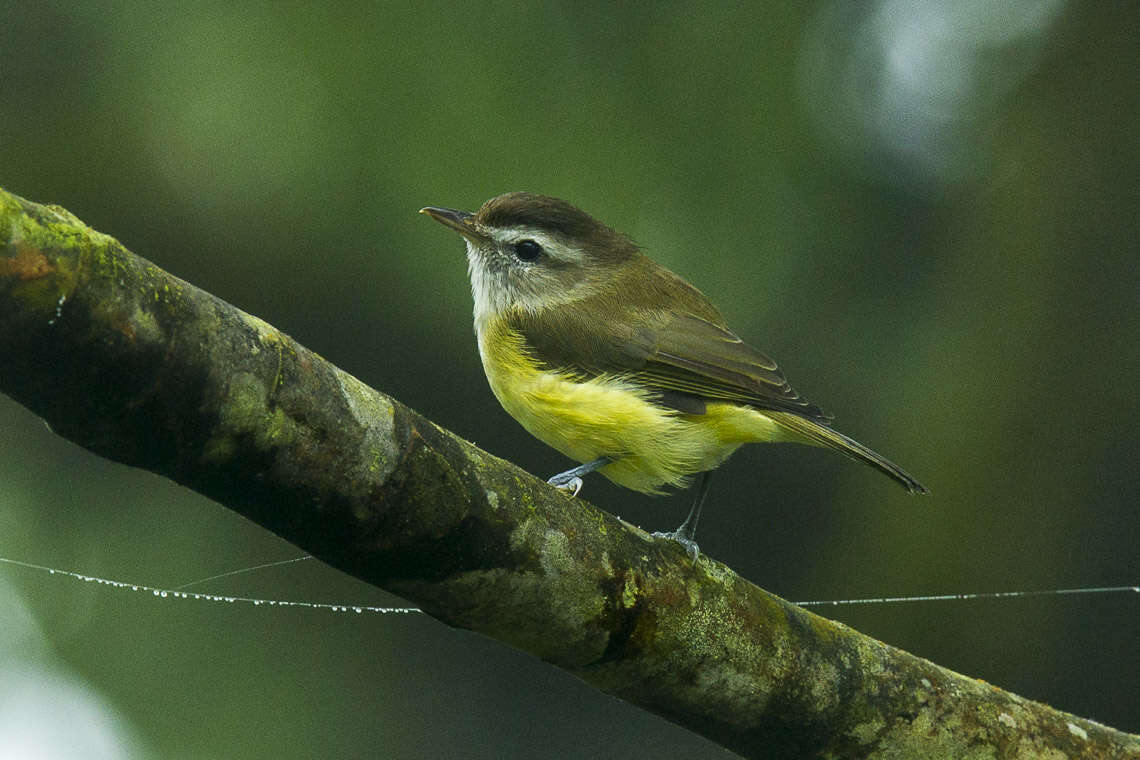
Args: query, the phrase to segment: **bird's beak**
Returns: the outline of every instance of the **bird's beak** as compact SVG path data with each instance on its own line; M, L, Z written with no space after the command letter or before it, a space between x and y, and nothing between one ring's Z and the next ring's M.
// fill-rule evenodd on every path
M474 215L466 211L442 207L427 206L421 209L419 213L427 215L436 221L456 231L471 242L486 242L487 236L475 228L473 221Z

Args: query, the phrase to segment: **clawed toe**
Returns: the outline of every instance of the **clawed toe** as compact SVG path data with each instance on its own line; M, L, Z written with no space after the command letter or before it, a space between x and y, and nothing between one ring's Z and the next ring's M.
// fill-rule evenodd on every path
M580 476L563 477L565 473L551 477L547 482L551 485L567 493L572 497L576 497L580 491L583 485L583 480Z
M699 545L692 539L682 535L681 531L674 531L670 532L655 532L651 535L657 538L665 538L675 541L685 548L691 559L695 561L699 554Z

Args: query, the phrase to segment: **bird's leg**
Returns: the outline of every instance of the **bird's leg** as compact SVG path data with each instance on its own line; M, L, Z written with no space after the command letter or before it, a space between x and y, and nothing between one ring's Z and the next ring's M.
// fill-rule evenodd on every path
M583 485L582 476L595 471L614 461L611 457L603 456L553 476L546 481L555 487L568 492L572 497L578 494Z
M695 540L695 531L700 514L710 486L712 471L708 470L701 473L700 480L697 487L697 492L689 513L679 528L672 532L656 532L653 536L673 539L685 547L694 561L699 553L699 547Z

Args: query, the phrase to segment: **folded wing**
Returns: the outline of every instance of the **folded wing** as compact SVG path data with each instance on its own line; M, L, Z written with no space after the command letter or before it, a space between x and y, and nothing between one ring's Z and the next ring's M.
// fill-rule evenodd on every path
M589 377L605 374L622 375L662 395L664 403L687 412L695 412L707 401L730 401L763 410L783 411L826 424L830 418L817 407L801 398L791 387L775 362L768 356L751 347L725 327L697 315L670 311L642 311L636 321L597 319L587 326L576 313L551 311L537 314L516 314L511 320L512 326L522 334L535 359L550 368Z

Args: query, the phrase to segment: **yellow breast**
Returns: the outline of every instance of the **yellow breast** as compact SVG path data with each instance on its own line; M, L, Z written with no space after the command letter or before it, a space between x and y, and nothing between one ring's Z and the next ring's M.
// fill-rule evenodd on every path
M599 471L617 484L642 492L660 493L665 486L684 487L692 474L715 467L744 442L777 439L779 430L771 420L754 410L731 404L709 404L705 415L688 415L654 404L650 392L619 375L603 375L586 379L568 372L544 370L527 352L524 337L497 319L484 322L478 331L480 353L488 382L504 409L534 436L572 459L584 463L606 455L616 460Z

